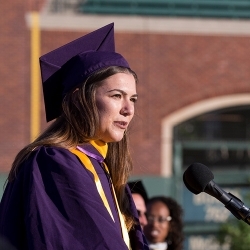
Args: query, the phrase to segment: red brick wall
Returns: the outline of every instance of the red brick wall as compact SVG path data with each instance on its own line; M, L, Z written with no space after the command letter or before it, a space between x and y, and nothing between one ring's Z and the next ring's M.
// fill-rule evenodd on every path
M29 115L29 50L29 35L28 31L25 27L25 21L24 16L25 10L25 6L21 0L17 0L15 1L4 1L1 3L0 14L0 77L0 127L0 165L1 171L6 171L10 168L10 164L15 154L22 146L28 142L29 138L29 125L28 121Z
M250 37L216 36L205 36L166 34L144 34L116 32L116 49L128 59L132 68L137 72L140 81L138 85L139 100L137 104L137 112L131 130L131 149L135 165L135 174L159 174L160 168L160 159L161 121L163 117L189 104L212 97L240 93L245 93L250 91L249 81L250 77ZM30 3L26 6L20 1L5 1L1 4L0 15L0 28L1 32L0 41L0 74L1 78L0 91L1 116L0 121L0 171L8 171L14 156L22 146L29 142L29 84L30 50L29 31L25 24L24 15L30 7ZM42 54L46 53L55 48L83 35L85 32L42 31L41 38ZM42 106L42 128L46 125Z
M245 93L250 91L250 42L249 37L229 37L173 35L168 34L164 35L150 34L152 35L117 34L117 46L123 54L127 56L129 61L138 74L140 79L138 90L140 96L138 104L137 117L137 123L134 127L132 141L135 165L135 173L139 174L143 170L147 174L157 174L160 170L160 146L161 120L170 113L192 103L205 99L218 96L240 93Z

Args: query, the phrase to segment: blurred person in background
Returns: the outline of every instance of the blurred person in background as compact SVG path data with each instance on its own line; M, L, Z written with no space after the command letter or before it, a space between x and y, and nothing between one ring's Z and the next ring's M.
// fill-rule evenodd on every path
M147 220L146 205L148 198L146 190L141 180L136 180L138 181L132 181L128 182L132 195L137 211L139 219L140 224L143 229L146 224L147 226Z
M169 197L159 196L155 196L150 199L147 203L147 214L148 224L144 228L144 232L147 239L149 243L150 250L182 250L183 248L184 235L183 232L183 211L180 205L173 199Z

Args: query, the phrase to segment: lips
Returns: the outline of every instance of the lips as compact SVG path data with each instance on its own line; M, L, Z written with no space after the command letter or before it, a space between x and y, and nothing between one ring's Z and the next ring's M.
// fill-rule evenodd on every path
M155 237L159 235L159 231L157 230L152 230L151 233L152 237Z
M126 129L128 125L128 123L123 121L115 121L114 124L121 129Z

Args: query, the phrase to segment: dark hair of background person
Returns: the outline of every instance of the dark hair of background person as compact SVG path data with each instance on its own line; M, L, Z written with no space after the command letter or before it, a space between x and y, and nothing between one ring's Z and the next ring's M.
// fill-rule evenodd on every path
M136 193L140 194L143 198L145 202L145 205L148 201L148 196L145 188L141 180L137 180L135 181L129 181L128 184L130 188L132 194L135 193Z
M158 196L156 196L148 200L147 207L156 202L160 202L164 203L169 210L170 211L170 215L172 218L170 222L170 231L167 236L166 241L168 245L168 250L182 250L183 248L184 235L183 230L183 210L181 206L174 199L170 197Z
M135 205L138 215L139 222L142 229L147 225L147 219L146 204L148 200L148 198L146 190L141 180L135 180L137 181L132 181L128 182L128 185L131 191L133 200L135 204Z

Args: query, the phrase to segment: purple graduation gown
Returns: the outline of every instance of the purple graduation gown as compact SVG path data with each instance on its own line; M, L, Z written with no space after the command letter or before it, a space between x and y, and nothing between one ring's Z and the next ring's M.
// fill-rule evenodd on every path
M66 149L53 147L38 147L32 154L20 167L17 178L12 182L7 184L0 205L0 234L6 238L19 250L114 250L127 250L127 247L122 238L120 227L117 221L118 217L108 185L108 179L102 169L98 160L94 158L90 158L100 178L116 222L114 222L103 204L96 187L92 173L87 170L76 156ZM149 250L140 226L138 224L129 234L132 247L133 250ZM131 210L134 215L137 222L139 222L136 210L129 188L125 188L130 202ZM91 146L92 154L99 154L95 148Z

